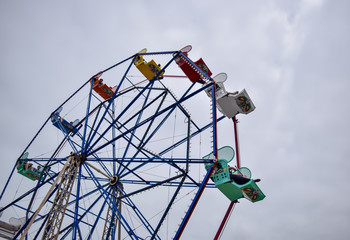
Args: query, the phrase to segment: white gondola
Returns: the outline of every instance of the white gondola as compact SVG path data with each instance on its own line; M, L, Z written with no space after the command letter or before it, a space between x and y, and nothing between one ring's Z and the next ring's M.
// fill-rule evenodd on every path
M245 89L239 92L238 91L234 92L227 92L225 88L223 83L227 80L227 76L224 72L219 74L212 78L216 85L216 102L218 110L222 113L228 118L232 118L239 113L247 114L254 111L255 107L248 94ZM205 90L208 97L212 98L212 89L213 88L209 87Z
M16 218L12 217L9 219L9 223L5 222L0 220L0 238L9 239L13 239L15 236L18 230L23 226L25 222L25 218Z

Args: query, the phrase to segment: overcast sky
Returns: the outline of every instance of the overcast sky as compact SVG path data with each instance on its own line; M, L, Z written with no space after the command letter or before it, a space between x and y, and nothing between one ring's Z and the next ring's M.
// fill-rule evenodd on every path
M245 1L232 0L222 1L195 0L163 1L8 1L1 0L0 5L0 28L1 32L0 57L1 82L0 95L1 113L0 126L0 151L2 155L0 171L0 185L4 184L18 156L52 111L76 89L94 74L133 54L146 47L151 51L179 50L190 43L193 47L190 57L194 60L202 56L214 74L224 72L228 74L226 88L233 91L246 88L257 109L247 116L239 116L242 165L252 168L254 176L263 179L259 185L267 196L265 200L255 204L242 200L235 209L221 239L349 239L350 205L348 200L350 193L348 174L350 167L349 155L350 117L347 105L350 101L350 1L345 0ZM192 239L203 239L201 234L212 236L230 202L220 196L219 205L212 201L208 210L217 225L208 227L200 212L196 212L190 227ZM200 204L208 204L204 199Z

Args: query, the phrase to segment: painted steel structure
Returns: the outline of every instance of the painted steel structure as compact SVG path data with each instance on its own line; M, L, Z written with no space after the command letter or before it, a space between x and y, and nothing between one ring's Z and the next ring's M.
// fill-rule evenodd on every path
M214 187L213 183L207 183L214 168L209 169L203 178L197 178L191 174L190 168L194 165L203 167L204 160L200 157L191 157L191 141L211 129L212 151L217 156L217 125L225 116L217 117L216 108L215 85L209 76L181 51L167 51L165 52L140 52L94 75L52 112L19 157L17 161L27 152L36 157L25 158L30 162L43 168L39 180L20 184L18 176L25 177L16 173L16 162L1 193L0 200L1 212L15 211L19 215L26 217L26 221L16 233L15 238L30 239L94 239L101 234L104 239L161 239L164 234L164 227L172 209L177 203L184 189L191 189L197 194L185 213L184 219L173 235L174 239L179 239L185 228L205 187ZM188 81L188 86L175 93L166 86L166 72L173 75L176 58L181 58L197 73L206 84ZM142 58L155 57L168 57L153 75L148 71L147 80L139 82L133 81L130 76L135 69L135 60ZM197 118L191 115L184 105L191 105L195 99L201 96L208 87L212 88L212 99L213 105L209 112L212 118ZM69 124L69 128L63 124L70 121L64 116L65 122L60 121L59 113L63 114L80 95L84 95L84 108L78 107L81 121ZM41 149L44 153L50 141L46 131L51 132L57 128L62 137L51 152L43 154L31 154ZM117 69L123 69L113 76L114 87L103 86L99 89L96 82L101 77ZM160 144L153 142L168 132L171 126L181 126L181 136L172 135L171 141L162 140ZM163 203L162 210L156 217L149 215L149 206L152 202ZM157 194L161 193L158 187L165 188L168 193L166 200L161 202ZM107 95L102 93L103 88L112 89ZM17 185L19 189L15 194L12 187ZM148 196L147 191L155 191L154 195ZM55 129L50 123L54 116ZM213 163L215 168L216 159L211 159ZM184 119L180 124L177 118ZM150 174L151 168L155 170Z

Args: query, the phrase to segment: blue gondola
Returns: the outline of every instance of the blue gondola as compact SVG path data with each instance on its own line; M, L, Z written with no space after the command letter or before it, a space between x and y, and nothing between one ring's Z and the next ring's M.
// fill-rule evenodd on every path
M62 108L61 106L56 112L51 115L51 120L53 125L65 133L68 134L72 132L72 136L74 136L79 130L81 126L79 127L77 127L79 120L75 120L74 122L69 122L64 119L59 115L62 110Z

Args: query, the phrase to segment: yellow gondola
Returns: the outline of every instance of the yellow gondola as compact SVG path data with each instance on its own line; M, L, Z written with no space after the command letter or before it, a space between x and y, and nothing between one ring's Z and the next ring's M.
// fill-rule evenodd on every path
M145 77L149 80L151 80L159 74L158 79L159 78L163 77L164 71L160 74L159 75L160 71L161 71L160 65L157 65L154 60L147 62L144 60L143 55L139 55L147 52L147 49L145 48L139 52L135 59L134 64Z

